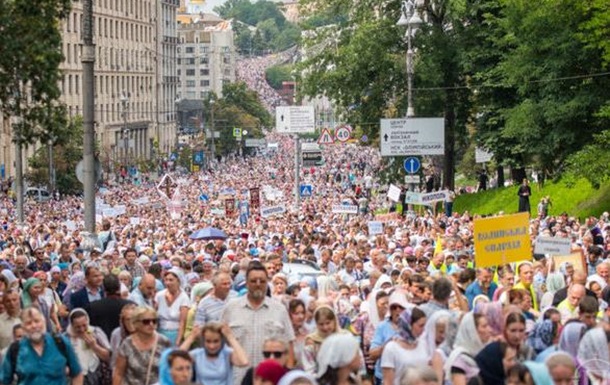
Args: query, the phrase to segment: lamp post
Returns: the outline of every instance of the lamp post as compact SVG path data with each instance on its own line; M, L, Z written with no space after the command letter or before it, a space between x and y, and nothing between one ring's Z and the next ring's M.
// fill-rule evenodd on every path
M122 137L124 141L124 165L127 169L128 163L128 157L129 139L128 134L129 136L129 130L127 126L127 115L129 99L124 93L120 98L122 105L122 114L123 122Z
M420 15L419 17L418 7L422 6L423 0L403 0L401 8L401 16L397 24L399 26L407 26L406 39L407 37L407 52L406 56L407 74L407 118L415 116L415 113L412 93L414 69L413 64L413 56L412 39L422 22Z
M55 178L54 155L54 143L56 139L55 137L51 137L48 141L49 161L49 182L50 192L53 194L55 190Z
M211 160L214 161L216 156L215 141L215 128L214 109L215 99L210 99L209 103L210 107L211 121L211 133L210 137L211 141Z

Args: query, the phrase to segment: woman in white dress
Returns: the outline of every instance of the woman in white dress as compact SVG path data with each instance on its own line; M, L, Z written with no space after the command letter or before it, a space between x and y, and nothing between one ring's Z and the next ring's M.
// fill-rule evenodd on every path
M381 365L383 376L383 385L400 385L400 380L402 372L409 366L413 366L417 367L429 365L429 358L427 345L421 337L424 331L426 322L426 316L424 312L415 306L404 310L400 315L398 322L398 336L387 344L384 349L381 358Z
M190 304L190 300L187 294L181 287L182 272L176 268L172 268L166 274L164 278L165 289L158 292L155 297L156 308L159 319L159 333L167 337L173 345L179 346L184 336L188 311Z

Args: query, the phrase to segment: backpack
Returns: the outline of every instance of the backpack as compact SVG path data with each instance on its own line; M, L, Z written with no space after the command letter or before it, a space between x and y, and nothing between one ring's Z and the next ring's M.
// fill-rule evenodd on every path
M16 373L18 355L20 347L20 341L13 341L9 347L7 352L7 356L11 363L13 373ZM53 341L54 339L55 344L60 352L69 363L69 361L65 341L61 337L61 335L56 333L52 333Z

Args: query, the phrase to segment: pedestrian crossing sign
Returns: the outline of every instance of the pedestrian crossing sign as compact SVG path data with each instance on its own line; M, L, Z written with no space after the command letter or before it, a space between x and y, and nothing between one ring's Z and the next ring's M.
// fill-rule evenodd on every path
M333 144L334 143L334 139L330 132L326 127L325 129L323 129L321 134L318 140L318 144L323 145L329 144Z
M312 185L300 185L300 196L303 197L311 197L312 195Z
M234 127L233 130L233 136L236 138L241 138L242 136L242 132L241 128Z

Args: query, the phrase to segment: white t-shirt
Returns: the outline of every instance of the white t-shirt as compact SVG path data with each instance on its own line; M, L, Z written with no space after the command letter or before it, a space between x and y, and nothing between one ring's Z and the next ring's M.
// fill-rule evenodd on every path
M165 295L167 291L166 289L157 293L155 297L156 302L158 305L157 311L159 319L159 330L178 330L180 323L180 309L183 307L190 307L190 300L187 294L183 290L174 301L171 306L168 306Z
M404 370L408 366L416 367L429 365L428 355L426 349L425 343L419 340L416 348L412 350L404 349L397 341L390 341L383 350L381 358L381 368L394 368L394 385L400 385L401 376Z

